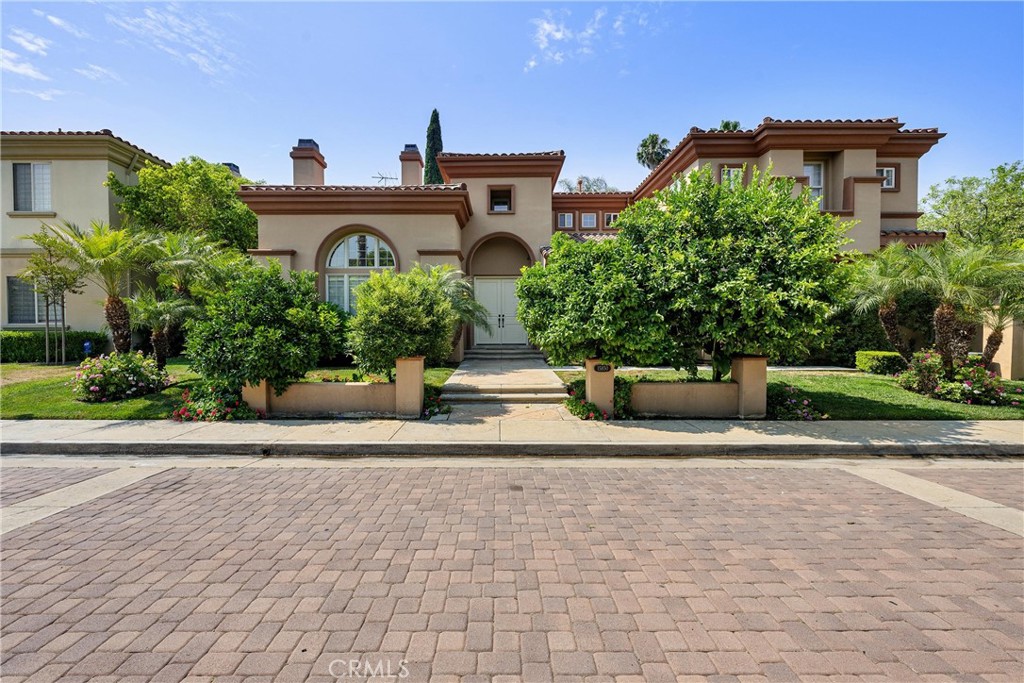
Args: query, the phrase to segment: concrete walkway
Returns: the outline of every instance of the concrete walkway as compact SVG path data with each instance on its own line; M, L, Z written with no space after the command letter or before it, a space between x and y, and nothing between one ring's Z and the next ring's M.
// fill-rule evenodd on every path
M61 454L331 456L408 455L696 456L805 455L829 456L924 455L1024 455L1024 421L853 421L789 422L724 420L664 420L607 422L579 421L567 415L561 406L514 406L496 404L452 414L447 421L354 420L271 420L252 422L178 423L168 420L128 421L40 420L0 420L0 451L4 454Z

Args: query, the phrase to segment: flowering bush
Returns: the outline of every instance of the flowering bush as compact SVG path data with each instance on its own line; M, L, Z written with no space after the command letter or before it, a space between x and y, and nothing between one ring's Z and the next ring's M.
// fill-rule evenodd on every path
M441 390L432 386L425 386L424 405L423 418L428 419L436 415L451 413L452 409L450 405L443 402L441 396Z
M585 379L580 379L569 383L568 390L569 397L563 402L571 414L581 419L588 420L608 420L609 416L607 412L600 409L594 403L585 401ZM615 415L615 419L633 419L631 404L632 386L637 379L618 376L614 378L614 392L613 399Z
M240 393L210 383L200 385L192 389L184 389L180 405L172 412L172 418L176 421L215 421L261 419L266 418L265 410L253 409L241 399Z
M813 406L811 400L803 395L798 388L791 386L785 386L770 384L768 388L767 399L767 416L771 419L813 421L830 419L829 415L821 412Z
M114 352L108 356L104 355L86 359L76 369L75 377L67 383L78 400L89 402L105 402L137 397L158 391L169 385L170 381L166 372L158 368L155 359L145 357L139 352L120 353Z
M942 357L935 350L916 352L906 370L898 376L897 381L904 388L911 391L931 396L941 384L944 371Z
M970 359L956 368L953 380L945 380L942 376L942 362L938 353L931 351L916 354L907 371L898 377L898 381L904 388L937 399L966 404L983 405L1003 405L1020 406L1024 401L1024 389L1019 388L1008 390L1000 378L994 372L988 371L980 360Z

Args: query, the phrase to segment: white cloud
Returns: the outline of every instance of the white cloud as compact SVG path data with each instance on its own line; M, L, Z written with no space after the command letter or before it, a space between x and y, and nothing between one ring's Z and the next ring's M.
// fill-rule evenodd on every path
M606 8L598 8L577 29L569 23L571 12L567 9L557 13L545 9L541 17L530 20L535 29L532 38L536 52L527 61L523 71L529 72L542 63L562 64L575 59L584 59L595 54L606 30L605 22L608 12ZM611 28L617 32L624 29L626 22L624 15L619 15Z
M222 77L235 73L238 57L224 46L226 36L190 7L171 4L163 8L147 7L139 14L106 15L107 22L122 30L138 44L161 51L186 64L191 64L205 74L214 77ZM131 5L123 5L118 8L127 11L135 11Z
M13 27L7 37L26 51L42 56L46 56L49 47L53 42L20 28Z
M91 80L98 81L114 81L121 82L122 80L118 74L110 69L93 64L88 64L86 68L78 68L74 69L75 72Z
M48 14L41 10L36 9L32 12L37 16L44 17L54 26L78 38L88 38L90 34L79 28L67 21L56 16Z
M41 72L33 65L23 60L20 55L12 51L6 49L0 48L0 67L3 71L23 76L37 80L46 81L52 80Z
M52 101L57 97L68 94L68 91L53 89L49 89L40 91L23 89L13 89L9 91L13 93L26 94L35 97L43 101Z

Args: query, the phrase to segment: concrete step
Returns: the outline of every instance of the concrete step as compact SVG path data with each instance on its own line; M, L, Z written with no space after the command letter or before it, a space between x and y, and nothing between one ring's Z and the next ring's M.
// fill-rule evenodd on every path
M548 393L456 393L442 393L441 398L442 402L454 404L491 403L529 404L557 404L562 402L567 396L564 391L558 394Z
M566 390L564 386L556 385L510 385L494 386L466 385L455 383L450 383L443 386L444 393L451 394L499 394L503 393L518 394L549 394L566 395Z

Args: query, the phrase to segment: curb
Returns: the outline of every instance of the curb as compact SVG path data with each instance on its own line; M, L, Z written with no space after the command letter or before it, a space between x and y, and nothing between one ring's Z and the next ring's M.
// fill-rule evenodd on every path
M635 444L591 443L537 443L452 442L438 443L410 442L280 442L264 443L210 442L206 443L144 442L91 442L3 442L0 447L4 455L120 456L158 457L171 456L345 457L388 456L525 456L586 457L590 456L639 457L741 457L918 456L979 456L1024 457L1024 444L993 443L833 444L797 444L783 445L706 443L702 444L649 443Z

